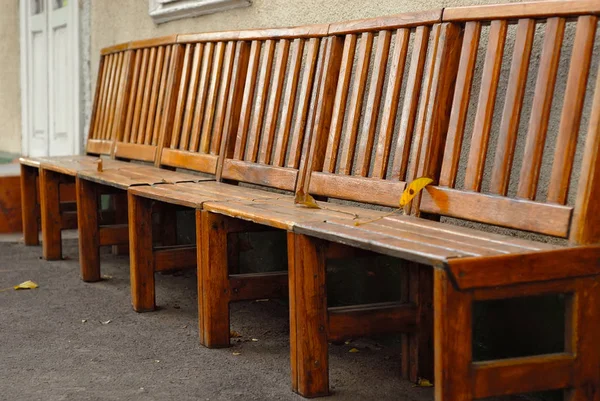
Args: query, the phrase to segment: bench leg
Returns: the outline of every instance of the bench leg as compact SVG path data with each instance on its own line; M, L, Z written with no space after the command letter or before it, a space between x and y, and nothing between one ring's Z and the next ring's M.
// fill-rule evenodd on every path
M61 234L62 223L60 211L60 199L59 195L60 175L52 171L40 168L39 173L40 201L40 210L42 229L42 237L43 257L47 260L60 260L62 257Z
M405 279L407 280L407 300L417 306L417 331L413 333L403 334L402 373L402 377L413 382L418 382L419 378L424 378L433 381L434 377L433 372L433 304L433 271L430 267L421 265L414 263L407 263Z
M130 262L130 276L132 303L133 307L136 312L143 312L155 310L155 289L154 266L152 218L152 201L129 193L128 196L128 215Z
M39 245L39 228L38 219L39 207L37 203L37 180L40 169L24 165L21 165L21 176L20 174L21 188L22 216L24 241L25 245Z
M471 393L472 387L470 374L472 359L472 298L469 294L456 291L445 272L437 269L434 272L434 333L435 377L436 382L435 389L435 401L466 401L474 399Z
M99 281L101 279L100 270L100 260L99 249L100 245L99 238L98 215L98 195L94 183L77 177L76 182L77 212L79 235L79 245L81 276L84 281L89 282Z
M211 348L230 346L230 330L229 303L231 299L231 292L229 282L227 258L227 217L204 211L196 210L198 286L198 308L200 341L202 345Z
M324 248L319 240L302 235L288 233L288 263L290 310L290 346L292 390L305 397L315 397L328 395L329 388L327 325L327 310L325 256Z

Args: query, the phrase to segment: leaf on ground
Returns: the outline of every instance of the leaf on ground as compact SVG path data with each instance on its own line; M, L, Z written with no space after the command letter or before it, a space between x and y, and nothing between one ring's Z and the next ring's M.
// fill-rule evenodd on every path
M434 181L430 178L426 177L421 177L414 180L410 183L408 185L402 194L399 201L399 206L402 207L406 206L414 197L428 185Z
M251 341L254 342L258 342L259 340L255 338L252 338Z
M238 356L242 354L239 352L234 352L232 353L234 356Z
M420 387L433 387L433 385L428 379L420 378L419 378L417 382L417 386Z
M238 332L234 330L231 330L230 333L230 338L239 338L243 336Z
M296 194L294 201L294 204L299 205L301 205L308 208L319 209L321 209L320 208L315 199L309 194L305 193L302 191L298 191Z
M100 322L104 325L110 324L112 321L113 320L108 320L106 321L105 321Z
M357 353L360 351L356 348L352 348L348 351L351 353Z
M29 280L15 286L14 287L15 290L32 289L38 288L39 286L34 282Z

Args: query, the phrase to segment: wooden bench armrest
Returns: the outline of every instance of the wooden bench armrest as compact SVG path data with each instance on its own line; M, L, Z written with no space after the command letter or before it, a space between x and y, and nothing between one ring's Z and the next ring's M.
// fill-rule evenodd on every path
M460 290L511 285L523 283L544 281L594 275L600 274L600 246L582 246L553 250L519 254L513 254L485 257L473 257L450 259L446 262L447 269L451 275L456 286Z

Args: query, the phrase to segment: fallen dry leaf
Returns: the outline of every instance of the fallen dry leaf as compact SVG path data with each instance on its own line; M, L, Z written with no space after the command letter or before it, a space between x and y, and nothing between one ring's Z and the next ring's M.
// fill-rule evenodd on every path
M417 387L433 387L433 385L428 379L420 378L419 378L417 382Z
M13 287L15 288L13 289L17 290L30 289L34 289L39 287L35 282L29 280Z
M301 205L308 208L319 209L321 209L320 208L315 199L309 194L305 193L302 191L298 191L296 195L294 200L294 204L299 205Z
M108 325L107 324L111 323L112 320L106 320L108 321L104 321L100 322L104 325Z
M406 206L414 197L428 185L434 181L430 178L426 177L421 177L416 179L409 183L404 191L401 196L399 202L399 206L402 207Z
M231 330L230 333L230 338L239 338L243 336L238 332L234 330Z
M234 352L232 353L234 356L238 356L242 354L239 352Z
M360 351L356 348L352 348L348 351L351 353L357 353Z

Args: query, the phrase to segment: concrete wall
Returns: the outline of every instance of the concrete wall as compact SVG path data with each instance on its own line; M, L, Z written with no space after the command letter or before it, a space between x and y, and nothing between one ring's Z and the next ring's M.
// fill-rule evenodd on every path
M20 82L20 59L19 26L19 0L2 1L2 10L0 14L0 54L2 58L0 65L0 152L21 153L21 115Z

